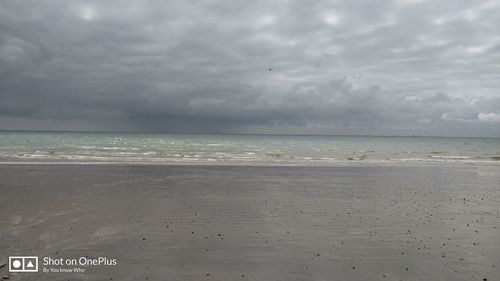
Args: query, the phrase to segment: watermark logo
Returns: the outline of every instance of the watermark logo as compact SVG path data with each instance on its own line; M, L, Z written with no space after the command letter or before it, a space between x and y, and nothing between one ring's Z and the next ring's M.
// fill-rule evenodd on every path
M99 256L99 257L82 256L78 258L65 258L59 257L55 258L48 256L44 257L40 257L41 262L40 265L40 272L47 273L84 273L88 268L95 267L99 267L116 266L118 263L117 259ZM39 272L39 256L9 256L9 272Z
M9 259L9 271L12 272L38 272L38 257L36 256L10 256Z

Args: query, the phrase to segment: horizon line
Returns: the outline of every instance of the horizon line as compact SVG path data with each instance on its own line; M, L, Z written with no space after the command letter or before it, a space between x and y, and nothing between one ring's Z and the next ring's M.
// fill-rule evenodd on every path
M382 135L372 134L374 135L366 134L296 134L286 133L282 134L278 133L231 133L227 132L223 133L191 132L159 132L121 131L108 131L104 130L100 131L86 130L34 130L12 129L0 129L0 132L30 132L53 133L103 133L126 134L162 134L185 135L237 135L246 136L244 135L253 136L289 136L332 137L403 137L426 138L493 138L495 139L500 138L500 136L455 136L433 135L430 134L426 135L421 134L397 135Z

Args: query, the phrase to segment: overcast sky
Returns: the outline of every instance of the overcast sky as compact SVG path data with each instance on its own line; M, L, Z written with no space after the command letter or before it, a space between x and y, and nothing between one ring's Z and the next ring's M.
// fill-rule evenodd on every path
M383 1L234 1L36 1L0 1L0 129L86 130L193 132L406 135L417 134L431 135L500 136L500 1L437 1L407 0Z

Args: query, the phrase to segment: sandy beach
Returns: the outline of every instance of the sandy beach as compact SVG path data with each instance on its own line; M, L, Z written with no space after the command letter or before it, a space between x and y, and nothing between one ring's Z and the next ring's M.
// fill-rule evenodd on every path
M445 167L420 165L404 167L375 166L345 167L268 167L85 165L12 165L0 165L0 277L13 280L481 280L500 280L500 175L496 166L457 165ZM84 266L85 272L42 273L43 257L59 258L102 257L116 260L116 265ZM7 257L15 255L31 255L40 257L38 273L8 273Z

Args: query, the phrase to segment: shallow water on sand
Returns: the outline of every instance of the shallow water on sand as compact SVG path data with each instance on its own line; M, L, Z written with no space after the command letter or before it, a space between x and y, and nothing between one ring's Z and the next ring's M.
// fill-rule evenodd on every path
M29 254L58 257L91 256L106 256L118 259L118 266L89 269L85 274L37 275L12 275L12 280L67 280L263 280L497 280L500 275L500 178L496 167L467 166L457 167L337 167L331 168L309 167L232 167L117 166L3 165L0 171L0 237L0 255Z

